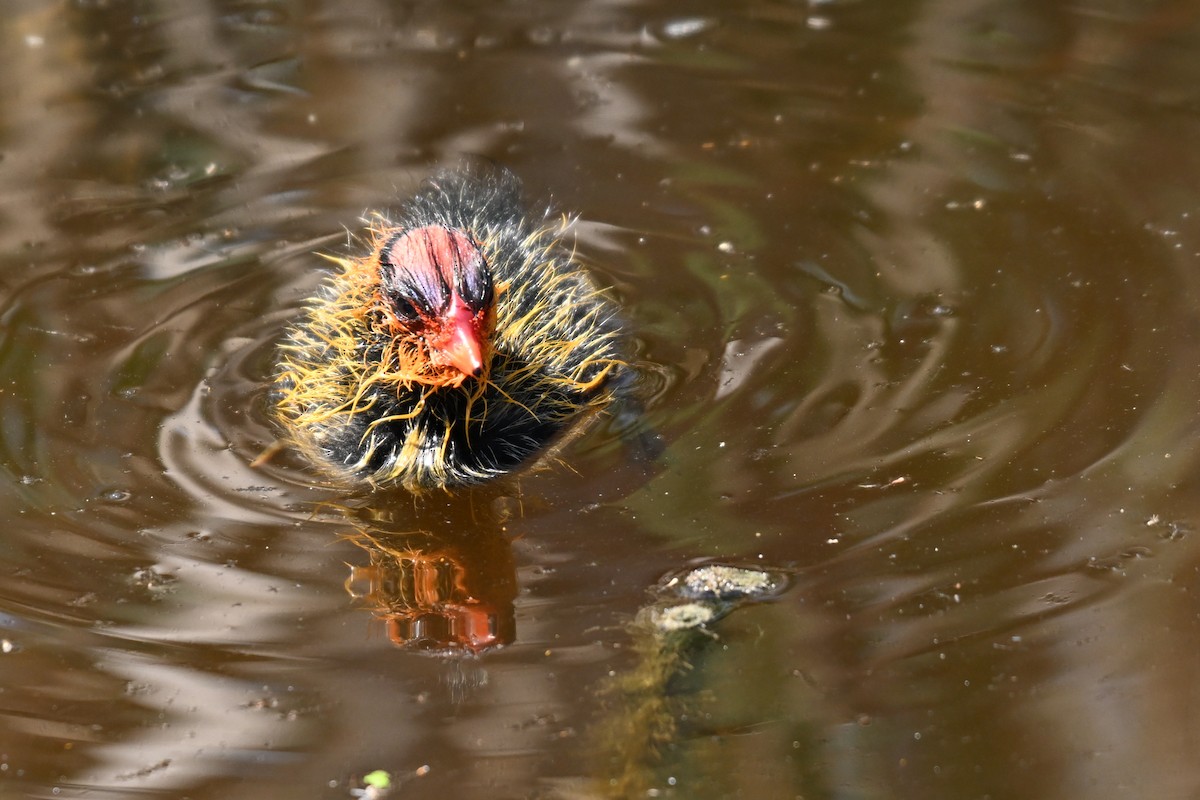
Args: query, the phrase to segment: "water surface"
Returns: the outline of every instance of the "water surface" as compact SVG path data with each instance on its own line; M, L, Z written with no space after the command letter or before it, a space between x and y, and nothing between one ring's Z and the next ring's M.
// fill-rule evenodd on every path
M711 2L678 3L75 3L15 8L0 27L0 529L0 794L17 797L342 798L376 768L390 771L405 797L1185 798L1197 795L1198 542L1200 215L1200 17L1189 3ZM265 391L277 339L329 268L313 252L341 252L364 211L397 203L434 170L471 157L501 162L522 176L533 205L572 212L578 253L627 309L663 454L648 462L603 421L564 449L554 465L481 490L422 499L336 492L289 454L254 465L276 438ZM708 559L783 572L788 586L765 602L743 604L684 642L659 640L637 622L663 576ZM421 654L471 640L480 655Z

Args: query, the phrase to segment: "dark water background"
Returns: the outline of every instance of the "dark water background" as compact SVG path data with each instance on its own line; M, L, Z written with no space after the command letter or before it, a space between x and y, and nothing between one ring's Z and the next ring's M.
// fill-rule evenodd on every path
M397 775L404 798L670 796L684 798L1200 798L1200 416L1200 7L1194 3L973 1L314 3L10 2L0 28L0 797L344 798L374 768ZM388 204L466 153L497 160L520 174L531 197L576 212L578 252L626 305L654 393L648 417L668 446L655 464L638 463L608 427L596 426L562 453L563 465L474 493L423 500L338 495L289 458L249 465L275 439L262 393L276 338L324 273L313 251L337 251L364 210ZM653 673L654 651L629 624L664 573L709 558L788 571L791 584L777 599L738 608L687 650L685 668L654 683L670 725L612 688ZM405 551L456 569L513 643L473 659L409 653L389 639L381 575Z

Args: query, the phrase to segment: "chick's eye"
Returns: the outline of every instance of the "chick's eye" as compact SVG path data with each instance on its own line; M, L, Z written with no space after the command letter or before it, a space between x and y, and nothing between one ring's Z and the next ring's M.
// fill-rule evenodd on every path
M399 295L388 296L393 313L401 320L410 323L416 323L420 321L421 317L416 307L411 301L404 297Z
M489 306L493 300L494 292L490 272L480 258L480 263L459 273L456 290L466 303L475 309L483 309Z
M429 282L427 274L428 270L423 264L421 251L413 249L411 241L402 234L394 237L382 248L379 258L379 273L382 295L390 311L398 320L415 329L423 326L427 318L434 314L434 305L430 299L430 294L436 294L437 284Z

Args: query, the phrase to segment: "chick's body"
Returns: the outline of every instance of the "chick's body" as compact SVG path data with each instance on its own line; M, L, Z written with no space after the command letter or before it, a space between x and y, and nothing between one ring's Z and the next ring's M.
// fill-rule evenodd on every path
M312 461L341 482L359 482L417 490L478 483L512 470L562 433L584 413L607 405L624 375L623 341L616 307L572 259L559 238L563 226L543 217L530 222L523 213L518 180L509 173L451 172L428 181L394 222L379 216L370 224L371 252L363 258L338 259L341 268L286 336L276 378L277 410L290 442Z

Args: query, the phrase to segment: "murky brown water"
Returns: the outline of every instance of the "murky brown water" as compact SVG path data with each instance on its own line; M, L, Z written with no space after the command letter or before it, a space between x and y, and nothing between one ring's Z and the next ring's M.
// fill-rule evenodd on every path
M1200 795L1200 530L1200 204L1200 13L1192 2L696 2L680 3L74 3L13 5L0 27L0 465L0 575L0 797L346 798L373 769L391 771L404 797L1192 798ZM531 194L578 213L578 251L620 295L635 326L665 453L648 465L602 425L563 451L564 465L471 493L426 499L337 495L288 457L250 467L274 438L263 391L275 341L326 268L311 252L337 250L363 210L401 198L434 168L479 154L514 168ZM712 558L790 573L781 595L737 608L685 642L659 640L633 621L664 574ZM465 641L512 643L466 659L411 652Z

